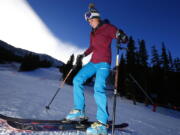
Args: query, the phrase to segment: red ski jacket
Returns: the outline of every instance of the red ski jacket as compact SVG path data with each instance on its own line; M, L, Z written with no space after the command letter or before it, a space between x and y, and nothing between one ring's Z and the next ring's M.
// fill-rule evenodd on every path
M90 55L88 54L93 53L90 61L94 63L106 62L110 64L111 64L111 43L113 38L116 38L116 33L118 29L114 26L110 24L101 24L98 28L92 31L90 35L90 45L88 49L84 52L85 56Z

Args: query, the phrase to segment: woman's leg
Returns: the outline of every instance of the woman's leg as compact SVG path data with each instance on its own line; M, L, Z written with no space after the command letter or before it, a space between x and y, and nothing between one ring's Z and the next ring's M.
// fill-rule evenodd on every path
M105 89L106 85L106 80L108 76L110 71L109 72L110 65L105 63L105 64L103 63L99 65L98 64L96 75L95 85L94 87L95 93L94 91L94 96L97 106L97 114L96 116L98 121L100 121L102 123L106 124L108 119L109 113L108 115L107 100Z
M83 84L87 79L91 77L95 74L96 70L93 65L92 63L89 63L83 67L78 73L73 80L73 86L74 102L74 109L77 109L83 111L85 108L84 109L85 105L84 90Z

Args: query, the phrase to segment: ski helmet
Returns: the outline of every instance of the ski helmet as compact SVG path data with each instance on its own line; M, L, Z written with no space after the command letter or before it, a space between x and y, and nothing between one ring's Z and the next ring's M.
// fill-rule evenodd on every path
M88 19L96 18L100 18L100 14L96 9L94 4L90 3L89 6L89 11L85 13L85 20L88 21Z

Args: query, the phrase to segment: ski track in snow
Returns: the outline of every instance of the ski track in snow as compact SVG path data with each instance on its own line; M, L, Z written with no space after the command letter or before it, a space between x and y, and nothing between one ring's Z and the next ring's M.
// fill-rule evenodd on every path
M19 66L18 64L0 64L0 113L8 116L12 116L21 118L25 118L57 120L64 118L67 114L73 107L73 99L72 86L66 85L61 89L51 106L51 109L47 112L44 107L47 105L54 94L60 85L61 82L59 82L61 75L57 68L43 68L28 72L18 72L17 70ZM180 112L175 111L159 107L157 108L157 112L152 112L152 106L146 107L142 104L138 102L136 106L132 104L132 101L123 98L117 97L116 123L120 123L125 122L129 123L129 127L121 131L116 131L115 134L118 135L180 135ZM7 126L0 122L0 135L85 135L85 132L75 131L46 132L18 133L11 129L7 128ZM93 95L93 87L85 86L86 106L86 113L90 120L96 120L96 106ZM111 120L113 97L113 93L107 90L108 99L108 103L110 118Z

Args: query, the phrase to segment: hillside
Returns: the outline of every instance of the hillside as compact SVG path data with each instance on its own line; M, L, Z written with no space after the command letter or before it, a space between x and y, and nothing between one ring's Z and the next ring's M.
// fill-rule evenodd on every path
M22 118L45 119L54 119L56 120L64 118L71 109L73 104L72 93L72 86L66 85L61 90L53 103L49 112L46 112L45 107L61 83L59 82L61 75L57 68L41 68L33 71L27 72L17 72L17 64L11 65L13 64L4 64L0 66L0 114ZM116 135L180 135L180 112L158 107L156 112L152 112L152 106L145 107L142 103L137 103L137 105L133 105L132 101L122 98L118 97L117 102L117 118L116 123L120 123L125 122L129 123L129 127L123 131L116 131ZM93 87L86 87L85 93L86 99L86 113L90 120L95 120L96 107L93 96ZM86 135L82 132L74 132L71 131L67 132L46 132L32 133L35 134L42 135L46 134L51 135ZM111 120L113 95L112 91L107 91L108 97L110 118ZM5 135L3 134L9 135L13 133L0 125L0 134ZM29 133L21 133L24 135L31 134ZM20 133L16 133L19 135Z
M63 65L64 64L63 62L52 57L48 55L44 54L40 54L26 50L25 49L17 48L1 40L0 41L0 62L5 62L9 61L7 62L11 61L22 62L24 57L29 54L31 54L39 56L39 57L41 61L45 60L51 63L54 67Z

